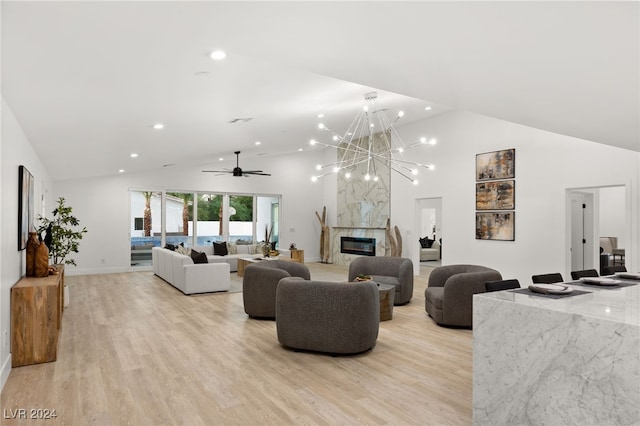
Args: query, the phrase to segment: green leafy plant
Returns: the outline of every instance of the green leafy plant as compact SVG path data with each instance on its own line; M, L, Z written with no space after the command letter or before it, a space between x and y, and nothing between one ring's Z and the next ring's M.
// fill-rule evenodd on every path
M50 219L39 215L37 219L41 222L41 226L37 229L40 236L45 231L44 241L49 249L49 254L53 264L58 264L62 263L76 266L75 260L67 257L72 253L78 253L79 242L88 230L84 227L78 231L79 221L76 217L72 215L72 208L65 205L65 198L59 197L57 207L53 211L53 218Z

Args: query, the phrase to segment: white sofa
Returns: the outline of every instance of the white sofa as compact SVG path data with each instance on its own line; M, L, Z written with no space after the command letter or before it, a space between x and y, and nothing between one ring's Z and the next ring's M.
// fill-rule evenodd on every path
M230 290L230 267L228 263L224 262L201 264L194 264L191 257L169 250L159 247L152 247L152 253L153 271L158 276L185 294L191 294L224 291Z
M233 253L224 256L214 255L213 245L201 246L193 246L194 250L206 253L208 264L194 264L190 256L159 247L152 247L152 261L154 273L184 293L189 294L220 291L227 291L230 287L230 272L237 272L237 262L239 258L263 256L259 253L255 253L257 247L252 244L244 245L229 245L228 249ZM290 251L279 249L280 256L290 257Z
M440 260L440 244L438 241L434 241L431 248L424 248L420 247L420 261Z

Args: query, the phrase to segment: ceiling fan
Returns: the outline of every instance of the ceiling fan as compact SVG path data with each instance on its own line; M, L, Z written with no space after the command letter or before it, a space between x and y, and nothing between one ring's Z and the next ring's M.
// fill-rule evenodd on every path
M265 173L261 170L249 170L243 171L239 166L239 157L240 151L235 151L237 159L237 164L235 168L231 170L230 169L220 170L203 170L203 172L224 173L230 173L234 176L243 177L249 177L249 175L253 175L272 176L268 173Z

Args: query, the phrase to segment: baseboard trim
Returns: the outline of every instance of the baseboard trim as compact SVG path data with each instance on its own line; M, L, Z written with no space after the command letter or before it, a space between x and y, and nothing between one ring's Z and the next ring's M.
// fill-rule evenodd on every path
M12 360L12 356L10 352L9 355L5 361L2 366L2 369L0 373L0 392L2 391L11 371Z

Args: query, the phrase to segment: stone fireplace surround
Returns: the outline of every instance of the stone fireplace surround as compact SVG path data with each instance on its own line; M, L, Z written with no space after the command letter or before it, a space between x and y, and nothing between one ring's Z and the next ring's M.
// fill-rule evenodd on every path
M377 171L378 181L365 181L362 177L367 171L365 162L357 166L353 171L351 179L345 179L342 174L338 174L337 181L337 226L331 228L331 255L329 261L336 264L347 265L359 255L345 253L341 253L341 237L368 238L376 238L376 256L385 256L387 244L385 231L387 220L390 214L390 168L378 166ZM379 151L384 150L386 145L385 138L376 133L373 142ZM364 150L369 142L369 138L363 138L353 143L361 144ZM339 149L336 154L338 159L347 154ZM391 134L385 137L390 138Z

